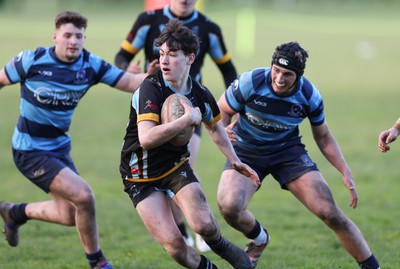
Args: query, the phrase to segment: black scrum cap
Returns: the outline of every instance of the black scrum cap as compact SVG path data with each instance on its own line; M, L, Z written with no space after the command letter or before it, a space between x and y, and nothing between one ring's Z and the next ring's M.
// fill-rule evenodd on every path
M300 46L298 42L291 42L285 43L280 45L276 47L275 51L272 57L272 61L271 65L274 64L283 68L291 70L296 73L298 79L303 75L306 64L306 60L309 54Z

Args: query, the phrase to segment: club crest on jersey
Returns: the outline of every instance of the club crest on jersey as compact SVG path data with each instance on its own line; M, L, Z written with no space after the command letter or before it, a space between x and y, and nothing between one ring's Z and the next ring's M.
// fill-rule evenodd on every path
M299 104L293 104L291 108L291 111L288 112L289 115L295 117L299 117L303 115L302 111L303 109L303 107Z
M87 82L89 80L86 77L86 72L85 70L81 70L77 72L76 75L74 82L76 84L83 84Z

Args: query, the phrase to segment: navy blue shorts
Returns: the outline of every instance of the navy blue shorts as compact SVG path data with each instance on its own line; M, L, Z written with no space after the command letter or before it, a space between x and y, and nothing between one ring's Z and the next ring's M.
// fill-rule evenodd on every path
M233 143L237 155L243 163L245 163L255 170L262 182L264 178L270 174L278 181L282 189L286 189L286 184L298 178L308 172L313 171L319 171L316 164L311 159L308 155L303 144L298 144L285 148L268 152L264 150L250 150L240 146L240 143ZM227 161L223 170L232 169L231 163Z
M181 165L178 169L166 177L156 181L148 182L131 182L123 179L124 187L125 185L124 191L128 194L132 201L134 206L136 207L138 203L145 199L152 193L156 191L162 191L171 198L181 189L185 186L189 184L195 182L199 182L187 160L185 163Z
M76 168L70 156L68 151L61 154L53 152L41 152L21 151L13 149L13 153L14 161L17 167L23 175L40 188L47 193L50 192L50 185L56 176L62 168L68 167L75 172L78 173Z

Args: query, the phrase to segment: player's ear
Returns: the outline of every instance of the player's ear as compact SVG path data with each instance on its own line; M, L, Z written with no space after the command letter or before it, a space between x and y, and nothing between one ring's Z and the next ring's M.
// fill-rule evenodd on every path
M196 56L194 55L196 54L192 53L188 56L188 59L187 64L191 65L191 63L192 65L194 61Z

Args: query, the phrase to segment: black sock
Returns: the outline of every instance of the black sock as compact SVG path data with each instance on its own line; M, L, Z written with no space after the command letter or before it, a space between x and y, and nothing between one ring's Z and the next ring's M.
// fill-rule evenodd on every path
M26 223L29 218L27 216L25 212L25 209L27 205L27 203L19 203L21 204L16 204L10 209L10 213L9 213L11 218L15 223L17 225L21 225Z
M218 247L222 244L223 240L222 235L220 235L219 239L214 241L206 240L205 241L211 248L214 247Z
M251 239L255 239L260 233L262 228L259 222L256 219L255 223L256 221L255 225L250 233L244 235L248 238Z
M179 230L180 230L181 234L185 237L189 236L188 235L186 231L186 228L185 223L182 222L181 224L177 225Z
M199 266L198 265L197 269L218 269L218 267L211 262L208 258L203 255L199 255L201 256L201 260Z
M359 263L359 265L361 269L380 269L380 266L377 260L376 259L373 254L370 257L364 261Z
M226 247L226 243L227 243L225 239L220 235L219 239L214 241L205 240L205 241L214 253L215 253L220 256L221 256L224 251Z
M88 261L91 268L95 266L101 259L102 258L104 258L104 256L101 250L101 248L98 252L91 254L87 254L86 252L86 257Z

